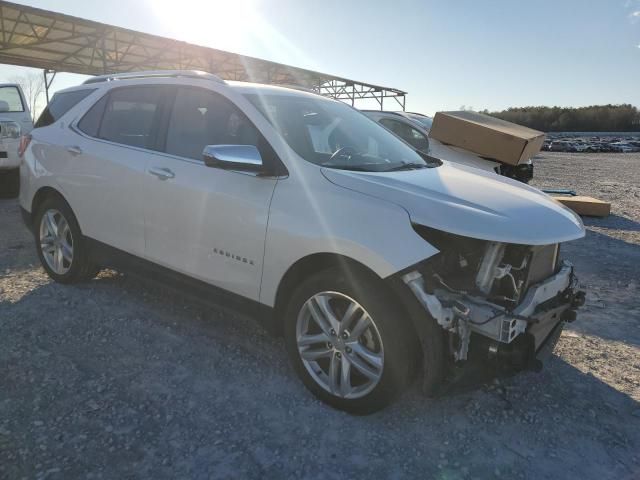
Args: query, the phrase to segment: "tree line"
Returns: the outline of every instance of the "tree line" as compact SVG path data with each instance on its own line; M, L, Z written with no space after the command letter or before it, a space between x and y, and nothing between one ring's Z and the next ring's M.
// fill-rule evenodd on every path
M575 108L535 106L511 108L497 112L490 112L486 110L482 112L501 119L523 125L538 130L546 132L623 132L640 131L640 111L634 106L629 104L613 105L609 104Z

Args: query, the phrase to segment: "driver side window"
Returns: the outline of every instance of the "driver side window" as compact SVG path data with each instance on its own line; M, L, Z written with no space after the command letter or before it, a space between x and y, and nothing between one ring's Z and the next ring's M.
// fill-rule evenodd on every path
M204 147L208 145L252 145L260 148L261 136L257 130L241 111L228 100L219 94L200 88L178 88L167 132L165 150L169 154L201 161Z

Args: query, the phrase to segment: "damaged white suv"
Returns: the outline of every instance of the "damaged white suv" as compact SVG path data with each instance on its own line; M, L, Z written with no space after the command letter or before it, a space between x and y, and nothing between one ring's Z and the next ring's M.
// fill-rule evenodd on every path
M149 72L91 79L83 85L57 93L60 107L25 143L20 200L25 220L33 230L41 263L51 277L64 284L88 279L104 265L148 271L214 301L225 300L250 310L283 335L292 364L306 386L323 401L350 412L367 413L383 407L402 391L419 368L427 392L434 392L466 367L490 364L512 369L536 367L539 350L554 342L565 320L572 320L583 296L576 289L572 265L559 261L559 244L585 235L581 219L539 191L515 181L418 153L384 128L347 105L310 93L272 86L227 82L211 75L194 72Z

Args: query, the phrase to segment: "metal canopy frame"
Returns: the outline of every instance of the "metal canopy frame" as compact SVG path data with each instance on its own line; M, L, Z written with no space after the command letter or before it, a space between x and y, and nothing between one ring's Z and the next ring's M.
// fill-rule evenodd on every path
M148 70L200 70L212 73L226 80L235 80L284 85L295 85L307 88L326 96L355 104L356 100L375 99L382 110L384 98L393 98L404 110L406 91L357 81L220 50L199 46L176 40L131 30L54 12L0 0L0 63L43 69L48 98L48 88L56 72L66 72L90 75L114 74Z

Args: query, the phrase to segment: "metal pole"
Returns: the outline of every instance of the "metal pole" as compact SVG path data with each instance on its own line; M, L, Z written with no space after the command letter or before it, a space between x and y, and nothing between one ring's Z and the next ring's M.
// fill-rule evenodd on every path
M103 64L103 74L107 75L107 65L106 52L105 39L104 35L106 35L106 32L102 32L103 37L102 37L101 41L101 45Z
M47 69L44 69L43 71L44 83L45 87L45 91L47 106L49 103L49 85L47 79Z
M44 80L45 92L47 104L48 105L50 100L49 91L50 88L54 80L57 73L57 71L49 69L44 69L43 72ZM49 79L47 75L52 74L51 78Z

